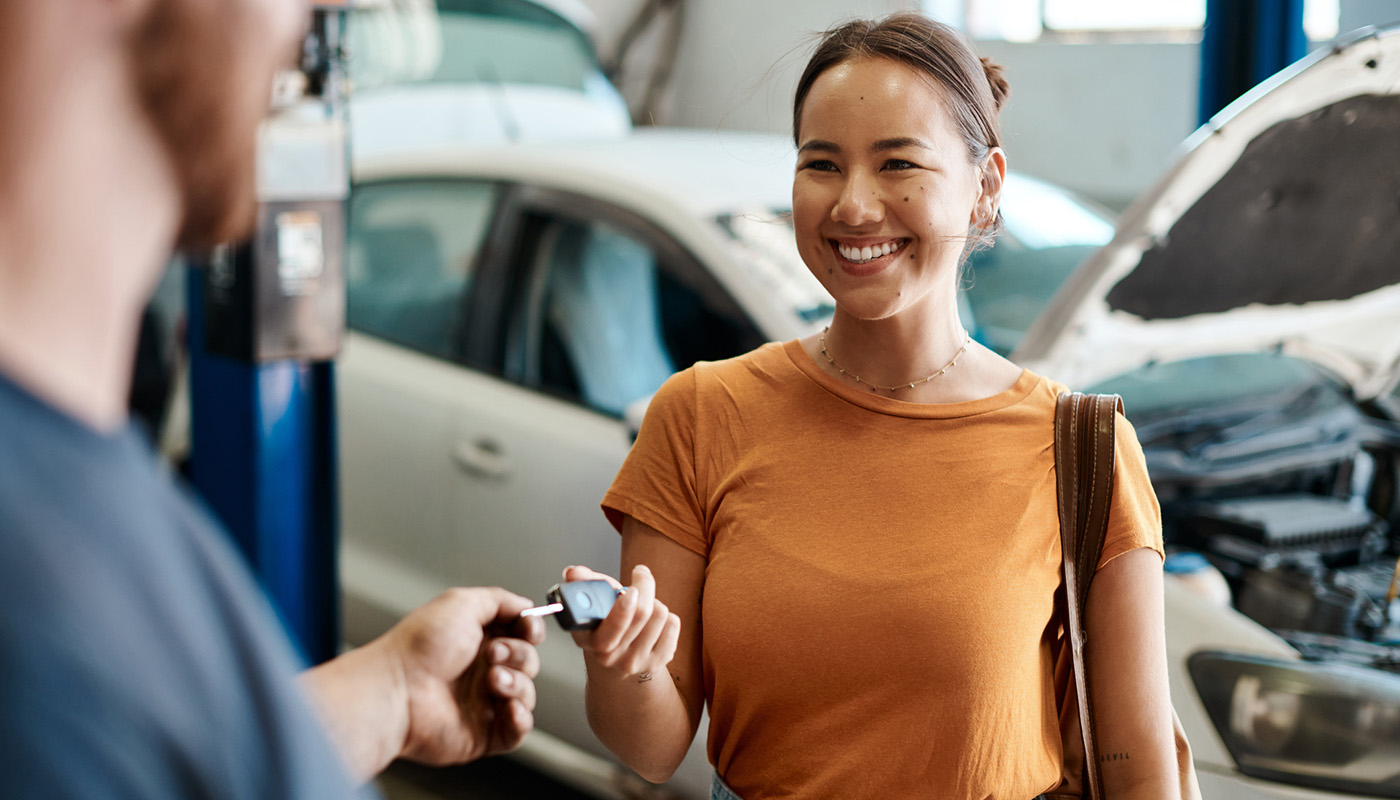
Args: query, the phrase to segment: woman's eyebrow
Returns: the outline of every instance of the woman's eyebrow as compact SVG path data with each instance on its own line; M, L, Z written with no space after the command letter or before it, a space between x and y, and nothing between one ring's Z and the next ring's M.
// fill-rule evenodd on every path
M930 148L923 142L917 138L909 137L898 137L880 140L874 143L870 149L874 152L881 152L912 147L926 150Z
M883 152L906 148L931 149L922 141L913 137L896 137L877 141L871 145L871 152ZM840 154L841 150L840 146L833 142L813 139L803 143L799 148L799 152L805 152L814 151Z

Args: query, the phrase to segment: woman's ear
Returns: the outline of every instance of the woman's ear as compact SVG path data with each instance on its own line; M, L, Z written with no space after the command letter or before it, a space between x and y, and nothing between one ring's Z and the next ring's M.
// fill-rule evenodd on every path
M994 229L999 211L1001 191L1006 172L1006 158L1003 150L998 147L992 147L978 169L980 182L980 194L974 207L973 222L977 227L987 230Z

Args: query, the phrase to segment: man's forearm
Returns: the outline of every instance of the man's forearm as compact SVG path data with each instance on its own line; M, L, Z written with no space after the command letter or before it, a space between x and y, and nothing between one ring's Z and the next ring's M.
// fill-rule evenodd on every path
M304 672L301 681L315 711L353 776L360 781L368 781L390 764L401 752L408 734L407 689L399 660L371 643Z

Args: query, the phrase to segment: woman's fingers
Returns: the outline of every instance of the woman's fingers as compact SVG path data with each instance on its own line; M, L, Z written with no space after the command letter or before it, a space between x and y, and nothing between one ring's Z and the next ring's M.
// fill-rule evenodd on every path
M680 632L682 627L680 617L674 613L668 613L662 636L656 648L656 654L668 664L672 661L677 651Z
M595 571L585 566L575 566L566 567L563 573L563 578L567 582L590 580L605 580L617 590L623 589L622 584L609 575Z
M631 614L627 625L618 632L618 637L612 649L630 649L652 618L658 613L666 613L664 606L655 599L655 580L647 567L639 565L633 569L633 581L626 594L619 601L627 600L631 607Z
M669 618L673 616L661 602L656 601L653 610L646 622L638 631L627 651L627 659L622 668L628 674L634 674L646 671L658 665L663 665L670 660L669 655L663 659L659 658L662 654L657 651L657 645L661 638Z
M655 598L655 579L648 567L638 564L631 573L632 582L617 599L608 615L598 627L591 631L574 632L573 637L579 646L593 653L599 665L631 675L664 667L673 657L679 633L679 619ZM583 567L573 566L564 571L565 580L593 580L607 577Z
M580 565L574 565L565 568L562 573L563 579L567 582L590 580L605 580L616 590L624 590L622 584L610 576ZM600 647L596 635L597 629L590 630L574 631L571 634L577 646L585 650L598 651ZM625 613L625 609L619 612L618 606L628 593L626 591L615 600L613 613ZM607 640L611 647L613 641Z

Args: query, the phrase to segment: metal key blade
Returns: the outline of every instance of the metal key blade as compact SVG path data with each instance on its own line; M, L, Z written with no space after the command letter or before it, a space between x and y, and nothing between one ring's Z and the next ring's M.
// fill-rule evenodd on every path
M563 610L564 607L562 603L548 603L550 604L535 607L525 610L520 613L520 617L545 616L555 614Z

